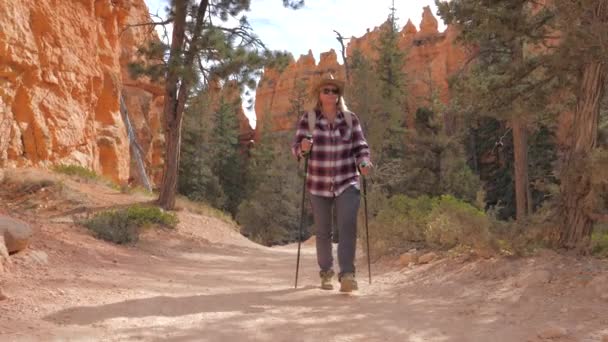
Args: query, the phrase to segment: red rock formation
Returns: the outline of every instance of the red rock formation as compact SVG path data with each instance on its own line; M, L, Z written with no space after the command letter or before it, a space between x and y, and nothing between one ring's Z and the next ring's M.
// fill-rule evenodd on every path
M399 47L406 52L406 60L404 68L408 82L408 102L411 112L422 106L429 106L433 93L444 104L449 101L448 78L463 65L465 58L465 50L456 44L456 33L453 28L448 27L445 32L439 32L437 19L433 16L428 6L424 10L419 32L409 20L400 33ZM345 68L337 62L336 53L332 50L321 55L321 60L317 66L311 52L305 56L301 56L299 60L290 64L284 72L280 73L275 70L266 70L257 90L255 107L258 121L266 115L271 115L275 130L288 130L293 128L296 118L291 111L289 99L293 97L293 89L297 81L302 81L310 88L313 81L325 73L331 72L343 77ZM389 24L385 23L358 38L352 37L347 47L347 56L351 56L355 49L360 49L367 57L376 58L373 46L379 39L381 30ZM412 115L406 114L407 119L411 121Z
M258 85L256 96L255 110L258 124L263 121L265 115L272 115L273 129L279 130L292 129L295 123L295 114L291 109L292 105L290 101L294 96L297 83L301 81L307 96L313 84L324 74L329 73L344 79L344 67L338 63L336 53L333 49L328 52L321 54L319 64L317 65L311 51L306 55L301 55L297 62L293 62L281 73L271 69L265 70L264 74ZM308 102L303 110L311 106L312 102L309 97Z
M142 0L80 0L68 1L46 0L3 1L0 19L0 123L0 167L49 166L57 164L76 164L92 169L119 182L126 181L130 173L129 142L119 108L120 95L124 89L131 118L139 133L140 142L146 151L147 163L151 168L162 163L160 152L162 142L159 117L162 89L146 81L134 82L127 76L125 64L135 55L134 50L152 36L148 28L142 27L130 29L121 35L123 28L131 23L149 21L148 10Z

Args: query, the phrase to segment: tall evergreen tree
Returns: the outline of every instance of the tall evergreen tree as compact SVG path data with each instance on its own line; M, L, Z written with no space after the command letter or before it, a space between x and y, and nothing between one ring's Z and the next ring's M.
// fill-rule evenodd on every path
M212 153L210 141L212 125L208 125L212 120L211 106L210 101L205 92L202 92L191 101L185 115L183 139L181 146L181 153L179 174L178 191L192 200L205 202L216 208L223 208L226 201L226 197L222 188L217 174L212 171L211 163L214 159Z
M378 161L384 138L385 128L386 123L379 119L379 115L382 102L379 79L374 69L374 65L359 49L355 49L349 59L351 64L351 82L346 89L346 97L349 106L359 117L371 150L374 160Z
M391 7L391 11L386 22L381 26L380 36L375 48L378 53L378 58L376 62L376 71L380 77L382 95L384 99L388 101L401 102L404 97L405 91L405 79L403 71L405 60L405 53L399 47L399 30L397 24L397 19L395 15L396 9Z
M213 128L210 140L210 152L212 157L210 163L211 169L218 179L226 199L222 209L226 210L235 216L242 197L242 193L247 185L244 181L244 168L245 162L239 141L239 124L237 107L238 103L230 103L222 96L220 100L218 108L214 115Z
M383 138L380 147L380 154L376 157L379 163L387 165L398 161L403 155L405 117L408 113L406 88L406 76L404 72L404 66L406 54L399 47L399 31L394 7L393 6L387 20L381 29L379 39L375 47L378 57L375 64L375 71L378 76L378 80L381 93L381 100L377 120L383 123Z
M193 89L210 79L216 77L224 79L231 75L243 84L253 85L255 75L263 65L278 61L287 62L284 54L269 51L253 33L247 19L241 13L249 9L250 0L171 0L168 18L161 24L172 23L172 36L169 44L154 44L143 51L149 55L149 60L161 61L149 66L135 65L131 69L136 73L145 73L164 77L165 91L165 101L163 113L166 140L164 172L159 197L159 205L166 209L173 209L175 204L175 196L178 180L183 115ZM302 0L293 1L284 0L283 5L297 8L303 4ZM237 25L232 27L228 24L230 19L236 19Z
M479 111L500 112L523 109L529 113L546 113L548 108L559 114L558 141L562 152L559 158L559 170L560 189L557 230L548 237L559 247L585 250L589 245L595 208L591 206L593 194L588 163L596 144L600 102L604 95L607 75L605 57L608 47L604 38L608 33L608 3L604 0L584 0L580 1L558 0L543 2L520 0L504 0L485 2L470 0L456 0L449 2L437 2L440 14L448 24L456 24L460 28L463 41L477 47L477 60L467 77L477 82L467 82L468 86L464 88L476 101L467 102ZM522 46L518 42L522 42L524 58L514 59Z
M265 245L281 244L293 241L297 237L301 187L302 180L298 173L297 165L293 160L289 149L291 134L275 133L271 132L271 119L270 115L265 115L263 120L259 124L261 130L258 134L259 140L252 152L252 157L249 162L248 173L250 180L246 198L240 205L238 209L237 220L242 228L242 233L253 240Z

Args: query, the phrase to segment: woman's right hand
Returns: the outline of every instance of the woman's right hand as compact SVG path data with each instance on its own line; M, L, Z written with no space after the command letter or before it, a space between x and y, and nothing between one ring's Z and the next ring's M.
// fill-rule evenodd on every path
M301 149L301 153L304 155L308 153L311 149L312 145L312 139L308 138L303 138L300 144Z

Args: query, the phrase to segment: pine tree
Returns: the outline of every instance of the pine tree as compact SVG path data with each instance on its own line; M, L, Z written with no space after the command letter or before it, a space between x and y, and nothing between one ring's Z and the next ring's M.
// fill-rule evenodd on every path
M378 162L384 139L385 125L386 123L379 119L379 115L382 102L382 98L380 90L380 82L372 63L360 50L355 49L349 59L351 64L351 82L346 89L346 98L350 107L359 117L374 160Z
M174 209L178 180L183 114L193 90L203 88L207 80L214 78L225 79L231 77L246 85L253 86L255 77L263 65L276 62L287 63L286 54L269 51L252 32L246 18L241 13L249 9L250 0L238 0L216 1L172 0L167 19L162 23L151 23L152 25L172 23L172 36L169 44L154 44L142 50L153 63L147 66L136 64L132 65L133 74L146 74L164 78L165 90L165 101L163 113L166 143L163 179L160 188L159 205L166 209ZM283 0L283 5L298 8L304 3L300 0L296 1ZM230 19L237 19L237 26L232 27L228 24Z
M213 127L210 142L210 152L212 157L210 163L212 172L218 179L224 194L226 195L226 200L222 208L235 216L242 197L242 193L247 185L244 181L244 156L241 152L238 136L239 132L239 124L237 107L237 103L230 103L226 101L224 97L221 97L218 107L214 114Z
M381 33L376 47L378 58L375 63L375 68L381 93L381 100L378 115L375 119L383 123L383 135L380 147L380 153L376 158L379 163L389 164L399 160L402 156L404 143L403 138L404 132L403 128L407 111L406 92L406 76L403 72L406 54L399 47L399 31L397 26L394 7L393 6L387 20L381 29Z
M460 37L466 43L477 47L476 62L467 76L468 80L463 88L468 94L467 106L475 112L510 113L559 114L557 136L562 154L559 161L560 194L556 213L559 218L556 231L548 237L554 241L557 246L584 251L588 248L595 208L589 204L594 203L589 164L589 159L595 147L598 132L597 125L601 100L604 96L607 76L605 57L608 47L602 38L608 34L608 5L605 0L585 0L581 1L555 0L546 3L520 0L504 0L485 2L470 0L455 0L450 2L438 2L439 12L447 24L457 24L461 31ZM531 117L528 121L537 122L538 117ZM525 58L516 58L520 54Z
M396 9L393 6L387 20L381 28L379 40L375 47L379 56L376 62L376 71L380 77L382 95L385 100L396 103L401 102L404 97L405 91L405 80L403 70L406 55L399 47L399 31L395 14Z
M300 199L302 179L298 174L297 165L294 161L289 149L291 134L279 133L272 133L270 129L270 116L266 115L260 124L259 141L253 149L248 169L249 181L250 186L245 199L238 208L237 220L242 228L242 233L253 240L265 245L282 244L296 240L299 225Z
M192 200L197 201L205 202L216 208L223 208L226 201L226 197L222 188L217 174L212 171L211 164L213 160L210 138L211 127L208 123L212 121L212 117L210 101L204 92L194 98L187 109L184 121L184 127L183 140L181 146L181 152L178 189L179 193L184 195Z

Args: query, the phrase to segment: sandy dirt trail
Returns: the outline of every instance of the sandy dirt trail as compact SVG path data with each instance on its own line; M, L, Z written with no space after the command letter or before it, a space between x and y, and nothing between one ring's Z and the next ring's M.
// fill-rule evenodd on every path
M353 295L320 290L313 244L303 243L299 289L293 289L297 245L268 248L250 242L218 219L181 211L178 231L149 231L135 247L117 246L94 239L81 227L56 219L28 217L37 231L30 249L13 257L11 272L5 274L1 284L9 299L0 302L0 341L343 341L533 341L608 341L608 299L601 299L592 289L608 272L606 261L566 257L548 252L533 258L505 259L444 258L428 264L402 268L386 263L375 264L374 284L368 285L365 261L361 252L358 260L360 291ZM124 195L93 189L92 193L114 203L134 201Z

